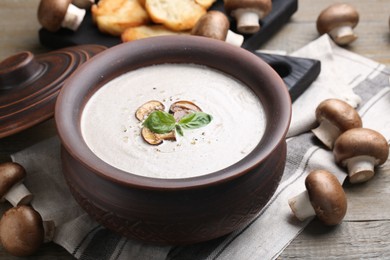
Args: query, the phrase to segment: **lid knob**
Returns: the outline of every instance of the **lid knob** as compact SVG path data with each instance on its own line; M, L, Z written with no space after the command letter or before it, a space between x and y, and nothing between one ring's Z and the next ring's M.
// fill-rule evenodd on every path
M41 64L40 64L34 59L34 55L28 51L24 51L9 57L4 60L0 63L0 90L6 90L11 88L26 85L23 83L30 82L35 78L43 68Z

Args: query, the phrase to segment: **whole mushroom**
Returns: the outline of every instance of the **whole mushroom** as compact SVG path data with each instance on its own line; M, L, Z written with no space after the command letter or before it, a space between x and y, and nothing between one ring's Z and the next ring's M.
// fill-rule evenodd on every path
M321 12L317 19L316 26L317 24L317 31L321 34L328 33L335 42L340 45L346 45L352 42L357 39L357 35L354 33L353 28L355 28L359 21L359 15L356 9L352 6L348 4L342 3L338 3L329 6Z
M24 167L17 163L13 162L6 162L0 164L0 193L1 201L7 200L14 206L29 204L32 200L33 196L24 185L23 181L26 175L26 171L25 171Z
M11 254L15 256L28 256L36 252L45 241L45 237L48 241L53 237L47 238L45 236L46 234L53 235L54 222L50 221L49 222L43 221L40 214L30 206L23 205L21 206L15 207L8 210L4 213L0 221L0 240L4 248Z
M272 9L272 0L224 0L224 8L227 14L235 18L237 22L237 31L241 33L248 34L252 34L258 32L260 29L260 25L259 21L269 14Z
M302 221L308 218L316 215L320 221L327 225L336 225L340 223L346 214L347 206L347 201L345 193L338 179L331 173L325 170L314 170L307 176L305 181L306 191L303 192L292 198L288 202L293 213L298 219Z
M224 41L233 45L237 46L241 46L244 40L243 36L235 33L229 29L230 27L230 23L228 19L224 13L214 10L216 11L210 11L203 15L197 22L193 28L191 32L192 35L196 35L211 38L218 40Z
M335 141L339 135L347 130L354 128L358 128L362 127L362 121L360 116L356 110L352 106L345 102L341 100L337 99L326 99L319 104L316 109L315 113L316 119L319 124L318 127L311 130L318 139L326 146L331 150Z
M81 9L72 4L72 0L41 0L38 9L38 20L43 27L49 31L54 32L58 31L62 27L70 29L76 31L79 27L84 18L86 13L86 9Z
M354 129L350 129L339 136L335 143L333 152L336 163L337 163L343 167L347 167L348 171L349 181L352 183L359 183L367 181L374 176L374 167L385 163L389 154L389 146L387 140L378 132L374 130L366 128L356 128Z

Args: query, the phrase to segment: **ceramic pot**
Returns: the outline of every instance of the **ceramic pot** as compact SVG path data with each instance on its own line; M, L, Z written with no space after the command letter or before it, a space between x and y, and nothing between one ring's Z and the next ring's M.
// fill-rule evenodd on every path
M155 244L181 245L205 241L225 235L248 224L267 203L275 191L283 173L286 155L286 145L285 138L291 115L291 103L289 94L282 80L275 71L258 57L243 49L215 40L193 36L163 36L122 44L105 51L91 59L75 72L66 82L57 100L55 118L62 145L62 155L63 173L75 198L81 206L93 218L106 227L129 238ZM198 177L177 179L160 179L145 177L122 171L100 160L88 147L83 139L80 128L80 120L84 105L95 92L109 81L127 72L138 68L165 63L193 63L207 66L231 75L251 88L262 103L266 116L266 127L264 135L253 151L240 161L222 170Z

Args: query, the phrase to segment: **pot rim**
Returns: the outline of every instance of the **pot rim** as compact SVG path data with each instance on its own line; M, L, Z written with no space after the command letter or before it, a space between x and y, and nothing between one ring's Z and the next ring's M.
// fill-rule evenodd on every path
M65 83L57 99L55 111L55 119L58 135L63 146L75 160L95 174L109 181L123 186L143 189L178 190L204 187L221 183L237 178L259 166L285 139L291 118L291 100L288 90L280 76L267 64L257 56L244 49L220 41L198 36L159 36L120 44L98 54L78 68ZM201 176L177 179L163 179L136 175L116 168L103 161L92 152L84 141L81 133L80 120L83 108L89 97L99 88L112 79L130 70L128 63L136 63L136 68L165 63L192 63L211 67L229 74L242 81L254 90L253 84L258 81L263 83L261 88L266 88L268 92L261 91L257 87L255 92L263 105L267 115L265 132L260 142L251 153L238 162L224 169ZM240 77L234 74L234 67L246 72ZM279 102L277 106L270 106L275 101Z

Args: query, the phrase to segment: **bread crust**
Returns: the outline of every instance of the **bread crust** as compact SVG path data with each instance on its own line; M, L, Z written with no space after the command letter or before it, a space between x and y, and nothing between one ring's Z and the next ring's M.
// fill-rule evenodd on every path
M150 20L149 16L138 0L100 0L98 4L94 4L91 8L91 12L93 21L101 32L115 36L120 36L127 28L137 26L148 24Z
M189 34L189 32L185 31L181 32L173 31L169 29L162 25L141 25L143 26L131 27L127 29L122 33L121 38L122 42L127 42L145 38L157 36L170 35Z

